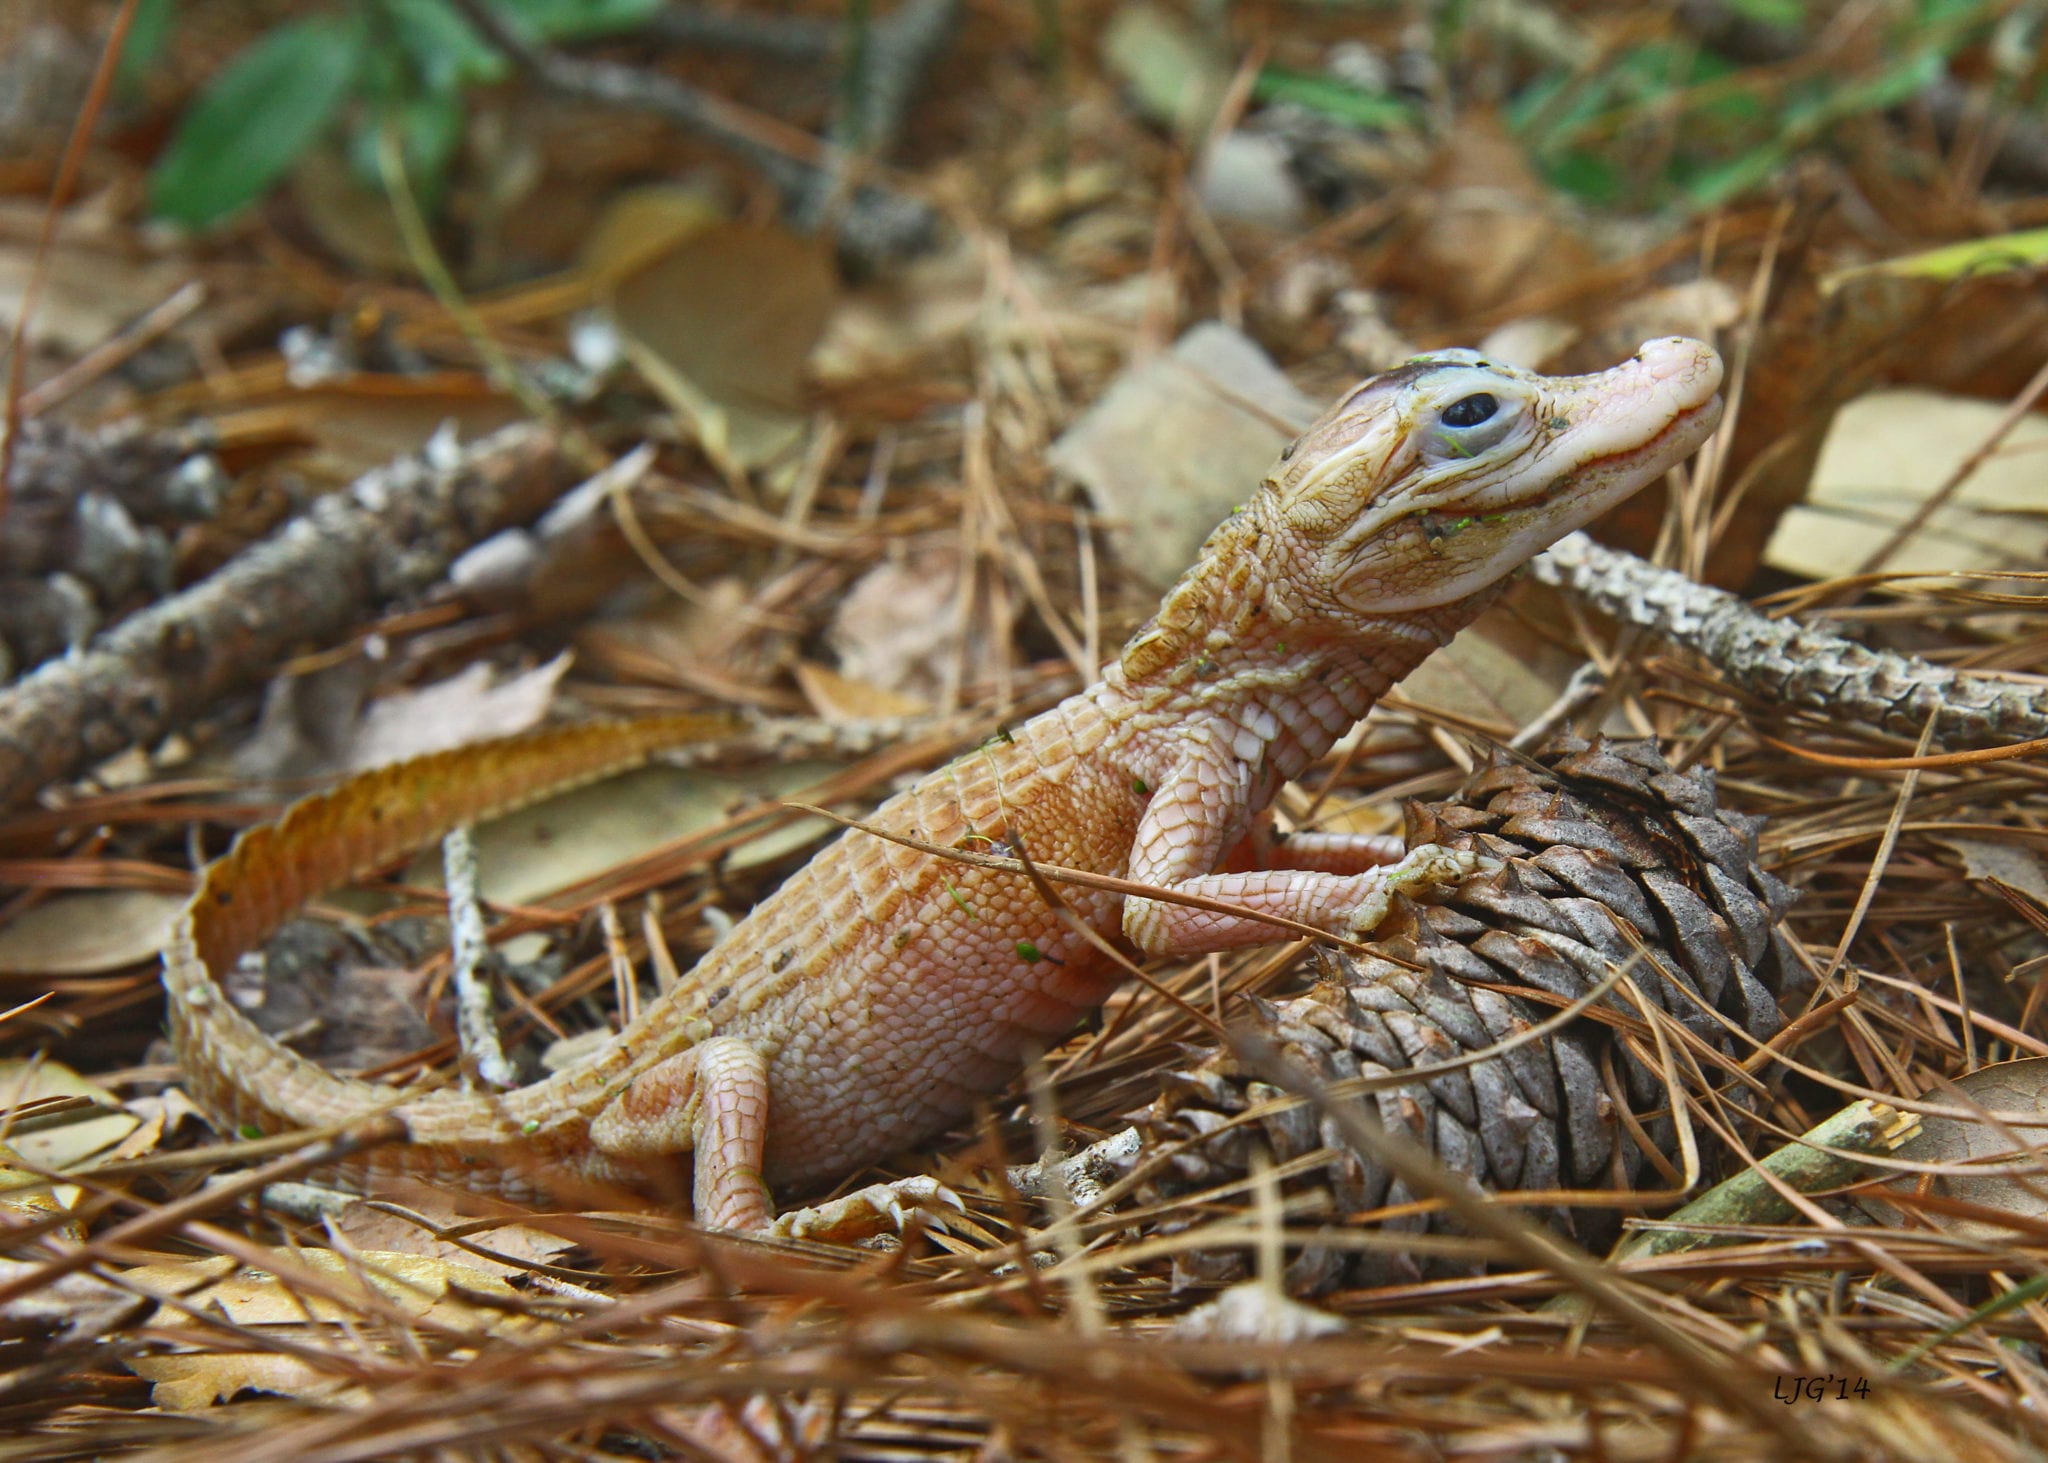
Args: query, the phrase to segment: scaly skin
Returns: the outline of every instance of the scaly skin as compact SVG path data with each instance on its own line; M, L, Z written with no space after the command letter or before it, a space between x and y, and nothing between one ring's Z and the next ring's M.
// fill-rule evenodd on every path
M1046 906L1022 873L965 866L855 831L828 845L588 1063L507 1095L402 1091L334 1077L263 1036L222 998L210 975L259 945L306 897L384 864L441 833L706 734L702 718L559 731L439 756L353 781L248 835L208 875L165 957L171 1031L194 1094L231 1123L270 1131L330 1127L384 1108L402 1117L411 1141L371 1154L359 1178L424 1177L519 1197L583 1198L619 1187L692 1206L699 1221L716 1227L833 1233L888 1214L890 1199L874 1192L777 1224L768 1188L813 1189L944 1130L1111 991L1117 970ZM1263 913L1346 934L1371 927L1392 892L1470 873L1469 857L1326 836L1246 843L1277 789L1321 758L1385 691L1493 601L1511 570L1690 455L1719 418L1720 359L1698 342L1665 339L1603 374L1546 379L1452 351L1424 357L1363 384L1294 443L1099 682L884 802L869 824L934 845L1007 852L1231 903L1241 916L1067 885L1062 897L1089 926L1155 955L1214 952L1280 938ZM1241 845L1275 849L1296 867L1220 873Z

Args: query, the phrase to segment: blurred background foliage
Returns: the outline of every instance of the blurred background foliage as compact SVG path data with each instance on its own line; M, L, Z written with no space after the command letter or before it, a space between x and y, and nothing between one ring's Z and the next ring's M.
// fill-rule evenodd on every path
M1867 8L1850 54L1803 61L1796 48L1846 12L1800 0L1730 0L1692 8L1706 24L1674 34L1670 6L1548 6L1481 0L1399 5L1382 0L1323 0L1323 4L1196 4L1174 7L1135 44L1149 54L1130 58L1138 87L1178 92L1191 81L1174 68L1204 65L1204 49L1246 23L1283 35L1292 21L1323 31L1352 13L1376 23L1403 13L1428 28L1431 55L1448 73L1463 61L1490 56L1495 64L1475 75L1550 184L1593 205L1710 210L1766 183L1802 149L1821 143L1841 124L1911 102L1963 58L1989 98L2026 109L2040 100L2042 7L2013 0L1911 0ZM211 226L261 197L317 142L338 137L364 183L379 182L378 130L396 129L414 188L430 203L441 195L470 119L472 89L506 80L511 66L449 0L339 0L293 8L218 65L181 110L174 134L152 170L151 203L161 217L193 227ZM1392 79L1307 71L1268 59L1250 78L1255 102L1295 105L1340 125L1376 130L1425 127L1430 100ZM520 33L542 44L630 37L678 7L661 0L487 0ZM206 0L139 0L120 72L124 86L143 86L180 23ZM1101 12L1102 6L1035 0L1040 54L1053 54L1073 11ZM841 58L862 57L875 16L865 2L843 7ZM820 13L760 5L729 7L763 29L816 26ZM1564 22L1571 12L1599 11L1605 36L1593 42ZM1124 6L1123 21L1152 7Z

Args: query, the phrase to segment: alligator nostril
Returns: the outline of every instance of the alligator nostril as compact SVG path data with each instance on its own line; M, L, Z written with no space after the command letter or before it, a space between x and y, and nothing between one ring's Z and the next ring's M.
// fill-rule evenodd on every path
M1670 337L1644 342L1635 357L1653 380L1664 382L1684 382L1688 388L1698 388L1704 396L1719 388L1723 372L1720 357L1712 348L1699 341L1683 337Z

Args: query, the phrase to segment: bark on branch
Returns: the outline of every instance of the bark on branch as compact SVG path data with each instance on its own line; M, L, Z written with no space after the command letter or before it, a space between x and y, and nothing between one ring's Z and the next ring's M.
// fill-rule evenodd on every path
M2003 745L2048 737L2048 688L1936 666L1913 656L1872 649L1828 632L1763 615L1736 597L1573 533L1531 563L1536 579L1569 592L1601 611L1703 656L1738 691L1782 708L1807 710L1837 720L1916 739L1933 715L1938 745Z
M306 645L331 641L374 611L432 586L461 552L491 532L532 519L552 501L568 476L558 439L546 429L519 424L450 455L433 449L366 475L348 489L326 497L270 538L244 551L207 579L121 623L81 653L49 663L0 692L0 808L13 806L129 746L161 738L222 693L262 683L280 658Z

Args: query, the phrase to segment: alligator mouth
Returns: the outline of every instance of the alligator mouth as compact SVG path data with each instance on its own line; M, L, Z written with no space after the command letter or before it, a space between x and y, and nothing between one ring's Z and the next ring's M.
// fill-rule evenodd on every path
M1724 404L1718 391L1695 406L1684 409L1672 417L1660 431L1639 445L1588 459L1579 465L1577 472L1599 469L1627 468L1649 459L1663 460L1666 468L1677 465L1704 443L1718 424ZM1684 441L1683 450L1673 451L1673 441Z
M1595 473L1632 475L1640 464L1646 474L1675 466L1698 448L1715 429L1724 405L1717 392L1700 403L1676 412L1656 433L1640 443L1584 459L1528 495L1507 503L1495 502L1467 507L1444 503L1415 515L1420 530L1432 544L1477 524L1542 507L1575 496L1574 487L1586 475Z

